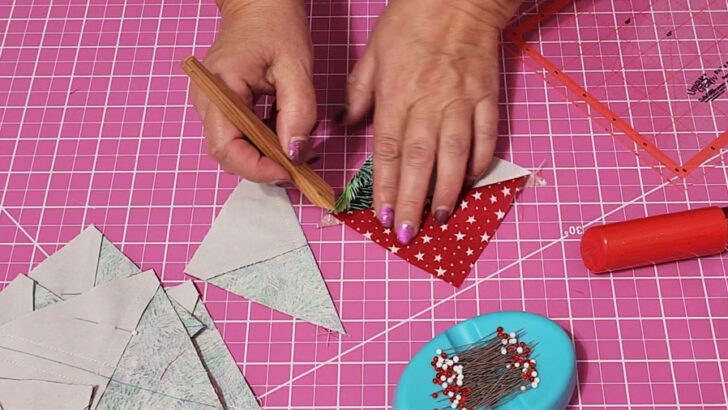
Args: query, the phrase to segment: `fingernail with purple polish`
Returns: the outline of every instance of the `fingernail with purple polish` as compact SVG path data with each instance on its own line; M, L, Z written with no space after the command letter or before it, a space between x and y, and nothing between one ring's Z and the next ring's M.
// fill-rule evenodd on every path
M382 225L386 228L391 228L393 223L394 211L392 207L384 204L380 210L378 217Z
M399 242L404 245L408 245L414 237L415 233L414 229L412 225L408 223L403 223L397 231L397 237Z
M304 154L306 139L302 137L293 137L289 145L289 150L288 155L292 162L296 165L301 165L304 160Z
M446 224L449 217L450 213L449 209L443 208L438 208L434 213L434 219L437 224L442 225Z

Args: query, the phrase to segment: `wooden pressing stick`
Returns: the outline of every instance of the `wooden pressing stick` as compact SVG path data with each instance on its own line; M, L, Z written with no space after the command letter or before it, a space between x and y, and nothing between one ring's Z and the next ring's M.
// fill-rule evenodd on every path
M275 133L260 120L226 84L207 70L193 55L182 61L182 69L191 79L226 116L263 154L282 166L291 175L293 182L312 203L323 208L330 210L334 209L334 190L323 179L306 165L294 165L281 149L279 140Z

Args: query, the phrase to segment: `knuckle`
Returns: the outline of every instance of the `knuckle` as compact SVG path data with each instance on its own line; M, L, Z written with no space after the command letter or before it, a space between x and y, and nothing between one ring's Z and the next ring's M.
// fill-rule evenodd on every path
M349 91L362 92L366 91L366 86L359 74L353 73L347 78L347 88Z
M387 162L392 162L398 160L402 155L400 146L399 141L395 138L390 136L386 136L380 135L375 143L374 154L379 160Z
M237 172L231 165L226 162L217 161L220 168L221 169L227 174L233 175L237 174Z
M474 133L474 139L479 142L487 142L491 141L496 140L497 136L497 132L492 131L488 129L484 130L476 130Z
M478 142L490 142L496 139L498 134L498 120L496 115L494 115L493 118L487 119L482 119L476 123L476 126L474 127L473 134L474 140Z
M217 142L212 142L208 141L206 145L206 151L208 155L214 159L219 162L224 162L227 156L228 152L226 144L221 143Z
M488 87L483 89L481 96L481 100L497 100L499 97L499 88L496 88Z
M443 203L447 205L451 205L456 202L457 198L460 194L464 180L458 182L453 180L443 181L438 180L435 192L435 198L433 198L433 202L439 203Z
M398 101L398 98L402 95L403 91L402 83L395 75L384 75L383 78L378 78L374 87L375 100L386 101Z
M280 109L278 113L279 118L285 118L294 119L301 122L310 122L312 125L316 118L316 113L314 108L316 104L310 104L296 103Z
M399 209L400 208L406 210L406 211L417 210L421 207L423 203L422 199L419 200L411 197L408 197L399 199L397 203Z
M249 181L255 183L262 183L269 182L263 178L262 178L254 172L251 172L251 170L241 170L235 173L238 174Z
M473 105L473 100L465 97L461 97L448 102L445 104L444 113L444 117L449 118L459 118L472 117Z
M416 126L422 128L429 128L431 122L433 117L437 115L433 113L437 110L425 110L416 105L409 113L408 123L412 126ZM414 104L425 105L429 102L420 100Z
M406 166L421 168L426 167L434 161L434 150L425 143L419 141L415 141L407 145L404 155L404 161Z
M470 144L469 137L464 136L459 134L454 134L450 135L444 135L442 145L444 152L447 156L460 158L468 156L470 153Z
M432 59L432 55L438 55L436 43L426 40L419 38L414 38L408 42L408 47L409 51L413 56L417 57L421 60Z
M375 179L375 181L377 186L377 190L384 194L385 196L390 197L394 196L397 190L396 184L394 180L388 178L384 179L380 178L379 180Z

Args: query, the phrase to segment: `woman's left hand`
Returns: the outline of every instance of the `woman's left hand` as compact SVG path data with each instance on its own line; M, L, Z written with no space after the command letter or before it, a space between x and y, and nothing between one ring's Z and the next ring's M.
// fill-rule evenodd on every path
M365 54L356 66L348 81L347 109L340 119L343 124L352 124L363 119L375 103L374 118L374 205L381 221L386 227L396 226L399 241L407 245L417 233L432 173L436 169L436 181L431 210L439 223L445 223L455 207L464 184L472 183L484 173L490 163L495 147L497 134L499 82L499 33L519 6L520 0L392 0L379 19L373 31Z

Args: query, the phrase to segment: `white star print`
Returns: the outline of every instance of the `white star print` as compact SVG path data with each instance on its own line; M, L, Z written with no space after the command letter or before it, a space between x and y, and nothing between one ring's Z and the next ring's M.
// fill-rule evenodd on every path
M470 215L466 222L470 224L472 224L476 222L476 218L475 217L471 215L471 217Z
M473 196L474 199L479 200L481 199L482 193L479 191L478 191L474 193Z
M439 262L443 259L442 258L440 254L436 255L435 254L434 261Z
M448 225L446 224L441 225L440 227L443 232L447 230L448 229Z
M497 197L495 195L491 195L490 200L491 203L495 203L497 201Z
M466 251L466 254L469 256L473 255L474 251L472 249L468 248Z
M459 241L463 239L466 235L460 232L459 232L455 234L457 242L458 241Z
M390 252L394 253L395 255L397 252L400 248L399 248L394 245L390 246L392 247L389 247Z
M490 238L490 237L486 231L481 237L481 241L483 242L487 242Z
M372 235L372 233L368 231L362 235L364 236L364 237L368 239L371 239Z
M391 229L387 228L385 229L384 229L383 233L388 235L389 234L391 233Z
M447 271L443 269L440 267L439 266L436 270L438 278L439 277L444 276L444 275Z
M500 220L504 218L505 214L504 212L499 209L496 213L497 219Z
M501 192L502 192L503 196L505 197L511 194L511 191L509 187L504 187Z
M423 243L429 243L431 240L433 238L427 235L424 235L422 239L423 239Z
M421 261L423 260L424 254L422 252L418 252L415 256L415 258Z
M468 202L464 200L463 200L460 205L461 209L466 209L468 206Z

